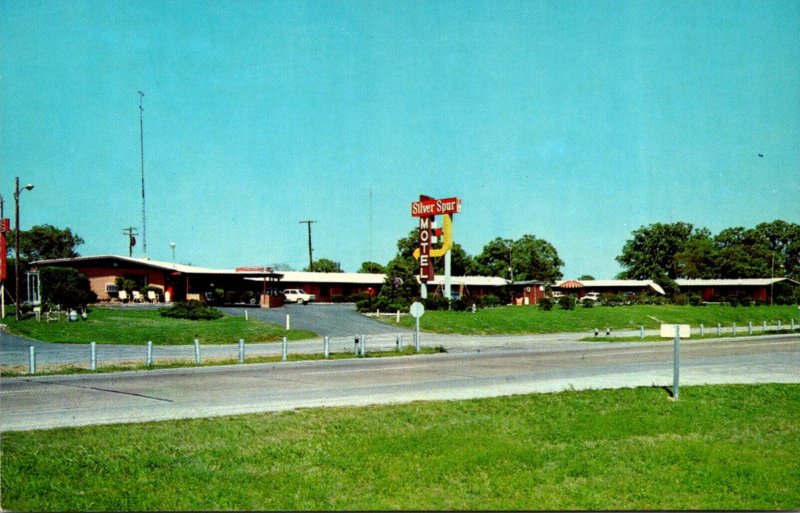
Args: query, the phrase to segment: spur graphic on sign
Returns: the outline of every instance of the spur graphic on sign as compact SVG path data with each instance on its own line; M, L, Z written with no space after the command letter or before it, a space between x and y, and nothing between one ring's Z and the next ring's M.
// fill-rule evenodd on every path
M413 217L419 217L419 247L415 249L413 255L420 263L419 277L421 282L425 283L434 279L433 263L432 259L444 256L452 247L453 240L452 233L452 214L461 212L461 200L457 198L450 198L437 200L427 196L421 195L419 201L411 203L411 212ZM433 222L436 215L443 215L444 219L441 231L442 239L442 246L438 248L433 248L434 229Z

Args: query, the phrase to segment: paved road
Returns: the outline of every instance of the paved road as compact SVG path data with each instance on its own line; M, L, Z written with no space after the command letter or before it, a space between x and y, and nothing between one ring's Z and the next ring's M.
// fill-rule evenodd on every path
M353 334L366 335L369 350L388 350L396 347L399 339L404 346L412 343L412 333L393 323L380 323L357 313L353 305L342 304L334 305L313 304L304 306L290 305L280 309L240 308L224 308L230 315L247 315L282 325L288 312L293 328L303 328L331 337L331 352L354 352ZM563 349L580 348L586 344L577 341L591 333L571 333L536 335L478 336L444 335L423 333L421 340L422 347L444 346L448 352L474 352L500 350L548 350L551 346ZM0 367L27 371L30 345L35 348L38 370L69 365L89 367L89 344L55 344L33 341L0 331ZM142 345L112 345L102 344L97 346L98 365L144 363L147 349ZM156 363L177 360L193 361L195 348L191 345L181 346L159 346L156 340L153 355ZM234 343L223 345L206 345L201 343L203 360L237 358L239 346ZM250 356L274 356L281 353L280 343L260 343L247 339L246 353ZM323 338L302 342L292 342L289 346L290 353L323 353ZM619 337L638 335L639 331L613 332ZM634 346L638 343L615 343L614 347ZM129 305L125 308L152 308L151 305ZM657 334L658 330L646 330L647 335ZM739 327L739 333L744 334L748 328ZM730 332L732 327L725 327L722 332ZM706 328L706 332L714 332L716 328ZM699 328L692 330L697 333Z
M0 391L0 428L4 431L214 416L321 406L356 405L467 398L576 389L645 386L669 386L672 381L672 343L658 342L621 347L582 343L578 348L565 349L555 344L532 351L490 351L417 356L399 358L301 362L65 376L49 376L3 379ZM765 338L689 342L683 343L681 384L800 382L800 338L796 334Z

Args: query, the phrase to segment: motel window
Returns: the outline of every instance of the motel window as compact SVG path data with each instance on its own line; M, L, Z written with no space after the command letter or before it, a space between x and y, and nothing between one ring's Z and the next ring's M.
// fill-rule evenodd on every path
M118 291L117 287L115 283L106 283L105 285L106 293L117 293Z

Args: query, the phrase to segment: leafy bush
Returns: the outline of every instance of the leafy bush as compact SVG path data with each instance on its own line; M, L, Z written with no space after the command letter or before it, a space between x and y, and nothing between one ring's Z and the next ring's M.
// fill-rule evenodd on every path
M479 298L479 306L486 308L490 308L499 306L503 304L501 300L498 296L492 294L488 294Z
M402 298L397 297L393 300L385 296L379 296L372 299L368 298L357 302L357 310L362 313L379 311L384 312L394 312L398 310L402 312L408 311L410 303L408 303Z
M676 305L684 306L689 304L689 297L687 294L681 293L679 294L675 294L672 298L672 303Z
M739 300L739 304L744 307L748 307L752 305L752 300L750 296L742 296Z
M595 301L590 299L587 299L582 302L583 309L584 308L592 308L594 305Z
M450 305L446 299L442 296L435 295L437 296L428 296L423 302L425 309L430 311L443 310L448 310Z
M689 304L693 306L701 306L703 305L703 301L702 297L698 294L694 293L689 295Z
M464 298L460 298L455 300L450 301L450 308L454 311L463 311L467 310L468 306L469 306L467 302Z
M553 300L548 297L544 297L546 298L541 299L538 304L539 308L544 311L549 311L553 309L554 304Z
M737 307L738 306L740 302L738 297L733 295L726 298L726 302L731 306L733 307Z
M174 318L179 318L193 320L213 320L223 317L224 314L215 308L208 307L199 301L192 300L187 302L180 302L174 303L171 307L167 307L159 309L160 316Z
M603 306L614 306L623 305L625 302L625 297L621 294L617 294L605 293L600 295L600 301Z
M97 295L92 290L88 279L84 274L73 268L46 267L41 269L40 274L42 289L42 297L44 304L57 305L68 308L77 308L97 301Z
M572 310L575 308L576 300L574 295L569 295L561 298L559 302L561 309L566 310Z

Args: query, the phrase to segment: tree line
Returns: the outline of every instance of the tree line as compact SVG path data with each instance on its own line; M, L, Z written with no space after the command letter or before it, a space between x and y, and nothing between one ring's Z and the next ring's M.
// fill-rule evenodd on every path
M759 224L752 228L737 227L727 228L714 235L709 229L684 222L650 224L633 231L616 260L624 268L616 277L622 279L652 279L672 294L678 292L674 280L680 278L721 278L725 279L777 277L800 279L800 225L779 220ZM532 234L526 234L518 239L496 238L488 242L477 256L469 255L458 242L453 245L451 256L452 275L494 276L516 281L536 280L551 283L561 280L564 263L553 244ZM20 232L20 257L22 269L27 268L28 262L45 259L78 257L77 247L85 241L69 228L60 229L51 225L42 225ZM412 254L418 243L418 231L414 229L397 241L397 254L385 265L374 262L363 262L358 272L383 273L387 275L384 290L392 296L414 297L417 292L415 281L418 264ZM314 270L320 272L342 272L339 262L322 258L315 261ZM435 272L443 275L444 259L435 259ZM9 270L13 272L13 258L9 262ZM9 244L9 253L13 255L13 245Z
M678 278L697 279L721 278L728 279L776 277L800 278L800 225L777 220L769 223L761 223L752 228L736 227L724 229L715 235L707 228L696 227L689 223L681 222L667 224L657 223L642 227L632 232L633 238L626 241L621 254L616 259L624 269L618 276L624 279L652 279L660 283L667 283Z

